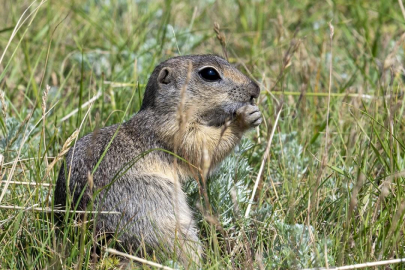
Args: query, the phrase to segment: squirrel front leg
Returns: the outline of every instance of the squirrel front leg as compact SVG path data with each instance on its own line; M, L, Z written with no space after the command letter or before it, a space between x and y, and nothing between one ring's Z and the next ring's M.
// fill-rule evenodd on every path
M228 155L239 142L243 135L248 129L253 128L261 124L262 120L261 113L256 105L247 105L240 108L236 111L236 116L227 124L222 127L222 131L217 146L214 150L213 155L213 161L218 162L222 160L226 155Z
M253 128L261 124L262 120L262 116L258 106L249 104L240 108L236 111L236 117L234 121L236 126L242 130L242 132L247 130L248 129Z

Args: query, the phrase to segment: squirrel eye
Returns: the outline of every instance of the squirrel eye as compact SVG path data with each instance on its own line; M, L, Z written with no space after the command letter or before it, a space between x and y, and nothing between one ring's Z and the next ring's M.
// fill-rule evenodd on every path
M214 68L208 67L206 68L205 68L200 71L199 72L200 75L204 80L212 82L220 80L221 78L219 74Z

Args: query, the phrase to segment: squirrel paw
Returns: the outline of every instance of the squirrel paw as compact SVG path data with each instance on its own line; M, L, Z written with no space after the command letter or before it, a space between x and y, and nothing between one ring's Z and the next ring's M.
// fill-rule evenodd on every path
M246 129L250 128L255 127L261 124L262 120L262 116L258 106L254 105L247 105L240 108L236 111L237 120L241 127Z

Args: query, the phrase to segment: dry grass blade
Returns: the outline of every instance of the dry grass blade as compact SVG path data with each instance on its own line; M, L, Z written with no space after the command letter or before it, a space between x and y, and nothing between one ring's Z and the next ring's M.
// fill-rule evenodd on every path
M261 176L263 172L265 163L269 155L271 145L274 134L279 120L282 109L282 105L280 107L277 114L275 122L272 129L271 134L267 143L267 144L260 168L256 180L254 188L252 192L251 198L248 205L247 209L245 213L245 218L248 218L250 213L251 207L254 201L254 199L260 180Z
M114 249L108 248L105 251L112 254L121 256L147 265L158 268L159 269L170 270L174 270L174 269L170 267L164 266L160 264L143 259L138 257L121 252L118 251Z
M80 129L78 129L73 132L73 133L65 142L63 146L61 151L59 152L57 156L51 163L47 168L45 172L44 179L46 179L49 173L55 165L57 161L58 161L63 158L64 155L69 151L71 143L74 141L76 141L80 131ZM50 188L48 189L47 200L45 201L49 202L49 199L51 195L52 189L52 185L49 185Z
M71 212L69 213L83 214L87 213L88 214L121 214L121 212L113 211L83 211L75 210L77 211L58 209L53 209L49 207L28 207L16 206L4 205L0 205L0 209L20 210L31 210L35 211L51 213L51 212L64 213Z
M329 127L330 107L330 99L332 84L333 61L333 47L332 45L334 33L334 28L330 21L329 23L330 33L330 57L331 55L329 66L329 83L328 90L327 111L326 119L325 140L325 148L324 157L322 161L324 167L327 163L327 157L328 145Z
M405 263L405 258L402 258L400 259L386 260L384 261L370 262L359 264L350 265L338 267L324 268L315 268L301 269L304 270L327 270L325 269L334 270L345 270L358 269L370 267L385 266L391 264ZM389 269L391 268L386 268Z
M42 114L45 115L46 109L46 102L48 94L51 88L48 84L45 89L42 97L42 102L41 106L42 110ZM45 121L45 119L42 120Z
M27 11L37 2L35 1L31 3L24 11L17 22L14 29L6 46L0 58L0 64L1 64L3 60L7 50L11 43L13 39L16 35L22 24L33 14L34 14L45 1L41 1L38 7L22 21L22 20Z
M191 75L192 65L191 61L189 61L188 66L188 70L186 80L184 84L181 89L180 96L180 102L177 109L176 115L178 127L178 131L174 137L174 145L173 150L176 155L178 154L178 150L181 145L183 138L187 125L188 119L188 115L185 111L185 104L187 96L186 97L186 92L190 79ZM178 191L180 188L179 177L175 174L174 179L174 186L175 188L173 194L173 200L176 222L176 239L180 227L179 212L180 214L179 203L179 199L178 201L179 196ZM178 166L178 162L177 158L174 158L173 166L176 172Z
M42 105L41 103L43 120L42 132L43 144L45 148L46 146L46 135L45 137L46 131L46 102L48 94L51 88L49 85L47 85L42 97ZM46 166L48 166L48 157L46 152L45 150L44 157L44 161Z
M228 60L228 55L226 47L226 40L225 36L220 30L220 26L216 21L214 24L214 30L217 35L217 39L219 40L222 47L223 53L226 59Z
M18 159L17 163L18 162L22 162L35 160L37 158L24 158L22 159ZM11 165L15 162L13 161L11 162L5 163L3 164L4 166ZM48 157L48 159L53 159L56 157Z
M0 222L0 226L1 226L11 220L15 218L15 215L11 215L11 216L4 220L1 220ZM26 211L30 209L34 208L39 204L35 204L29 207L24 209L24 211Z
M43 183L29 182L13 181L8 181L9 184L25 185L34 186L50 186L50 184L48 183ZM4 181L0 181L0 185L7 183ZM1 165L1 162L0 164ZM1 169L1 166L0 167Z
M96 95L86 102L81 106L82 109L90 105L102 95L101 91L98 91ZM70 113L62 118L60 121L63 122L65 121L77 113L78 113L78 108L76 108Z
M349 98L359 98L367 100L380 99L388 99L393 97L392 95L376 96L364 94L354 93L333 93L311 92L305 92L305 97L311 97L315 98L322 97L322 98L327 97ZM301 92L293 91L272 91L271 93L274 95L284 95L299 96L303 94Z
M5 95L4 91L0 90L0 101L2 108L2 113L4 121L6 120L7 115L6 111L7 113L7 107L6 107L7 105L5 101Z
M0 179L3 179L3 174L4 174L6 173L2 171L4 161L4 157L1 153L0 155Z
M48 166L45 173L45 177L43 178L46 178L51 170L58 161L63 158L64 155L69 151L71 143L76 139L78 135L80 130L78 128L65 142L63 146L61 151L59 152L57 156Z
M325 138L324 149L322 156L320 168L317 176L315 184L311 190L312 195L310 203L311 206L317 208L318 194L318 190L324 170L328 162L329 137L329 126L330 110L331 90L332 86L333 62L333 44L334 28L330 21L329 23L330 34L329 37L330 47L329 80L328 89L327 110L326 117ZM311 211L311 209L308 210Z
M384 61L384 65L383 66L384 70L387 69L393 65L395 61L397 53L401 45L405 39L405 33L403 33L400 38L395 44L394 47L390 53L386 58Z
M402 0L398 0L401 10L402 14L405 20L405 9L403 5Z

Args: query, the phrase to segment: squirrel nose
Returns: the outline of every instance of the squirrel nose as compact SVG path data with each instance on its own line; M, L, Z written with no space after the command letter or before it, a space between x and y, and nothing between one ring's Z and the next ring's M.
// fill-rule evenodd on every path
M260 88L259 87L255 82L251 81L248 86L247 89L248 92L250 96L250 99L253 100L254 98L258 98L260 92Z

